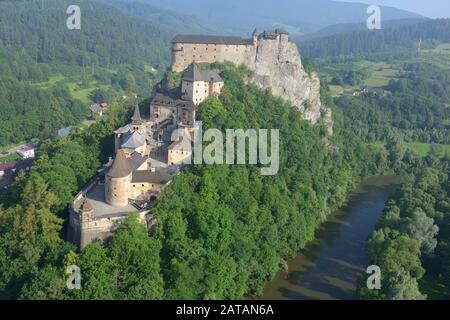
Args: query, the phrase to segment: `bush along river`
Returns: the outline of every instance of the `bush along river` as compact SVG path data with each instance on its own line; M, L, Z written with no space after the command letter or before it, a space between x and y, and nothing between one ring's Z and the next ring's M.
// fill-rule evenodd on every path
M324 299L328 300L343 299L357 299L357 281L364 275L369 264L365 251L366 241L381 216L386 203L400 185L401 179L395 176L378 176L366 178L358 188L350 197L346 206L330 215L327 220L316 230L316 239L311 242L292 260L288 262L288 272L280 270L273 280L267 283L263 296L257 299L276 299L307 300Z

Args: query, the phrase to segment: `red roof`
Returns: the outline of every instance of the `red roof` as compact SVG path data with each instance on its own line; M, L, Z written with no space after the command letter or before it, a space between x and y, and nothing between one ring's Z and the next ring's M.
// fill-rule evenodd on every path
M11 170L16 168L18 163L16 162L12 162L8 163L0 163L0 171L2 171Z

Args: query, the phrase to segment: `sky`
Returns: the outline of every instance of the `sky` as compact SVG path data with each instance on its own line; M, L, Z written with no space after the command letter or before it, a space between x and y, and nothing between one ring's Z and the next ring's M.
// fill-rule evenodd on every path
M432 18L450 18L450 0L336 0L334 1L349 2L357 2L371 4L375 4L389 6L407 10Z

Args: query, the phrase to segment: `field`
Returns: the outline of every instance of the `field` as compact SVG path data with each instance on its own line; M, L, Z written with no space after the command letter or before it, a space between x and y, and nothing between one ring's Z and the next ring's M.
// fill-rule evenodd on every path
M2 156L0 154L0 163L7 163L16 161L20 159L20 156L17 154L10 154L12 155Z
M432 144L419 142L407 142L409 143L405 143L407 147L423 157L427 155L430 150ZM439 147L437 148L442 148L444 149L446 153L450 155L450 145L444 145L440 144L442 145L435 145ZM371 144L375 146L376 147L380 147L385 145L385 143L386 142L378 141Z
M35 83L32 85L43 89L47 89L55 85L61 84L67 86L73 99L77 99L86 104L91 104L92 102L89 98L90 93L98 87L107 90L109 86L105 85L101 85L96 81L90 77L86 80L79 79L78 81L73 79L69 79L62 75L55 75L50 77L49 81Z
M333 96L342 91L348 89L357 88L362 85L376 87L382 87L388 85L391 80L399 78L402 73L401 64L397 64L393 65L382 62L373 62L364 60L344 65L338 65L335 67L328 67L321 70L321 76L331 82L331 77L330 75L340 70L359 70L368 74L368 77L358 85L353 86L347 85L343 86L335 85L330 85L330 91Z
M410 143L406 143L406 144L409 148L413 150L417 153L422 156L426 156L430 150L431 146L431 144L424 143L418 142L412 142ZM446 154L450 154L450 145L437 145L445 149Z
M416 59L423 62L425 62L432 63L444 68L450 68L450 43L443 43L445 44L441 44L434 49L422 50L420 56Z
M322 79L330 82L334 74L350 70L356 70L361 71L367 74L367 78L357 85L329 85L331 93L334 97L338 93L344 90L357 88L362 85L377 87L386 86L391 80L400 78L403 73L403 65L406 63L417 63L415 62L430 63L442 68L450 68L450 43L439 44L435 49L423 49L420 53L410 60L400 61L393 64L363 60L333 65L328 64L324 66L318 66L319 73Z
M22 145L26 143L24 142L18 142L20 143L10 145L2 146L0 146L0 153L7 150L13 149Z

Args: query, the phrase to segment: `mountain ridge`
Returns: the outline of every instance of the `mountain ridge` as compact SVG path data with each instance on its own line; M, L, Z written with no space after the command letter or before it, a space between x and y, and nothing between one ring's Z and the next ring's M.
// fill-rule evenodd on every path
M283 26L293 34L310 33L334 24L366 22L368 16L367 11L368 4L357 3L337 2L329 0L319 0L315 1L305 0L281 0L277 2L266 0L249 0L245 1L231 0L216 4L212 7L209 0L201 0L188 2L180 0L119 0L125 3L131 3L135 2L144 3L161 8L192 15L208 23L224 25L223 33L249 34L256 27L260 29L271 28L277 26ZM383 19L388 20L418 18L423 16L411 12L391 7L381 6Z

